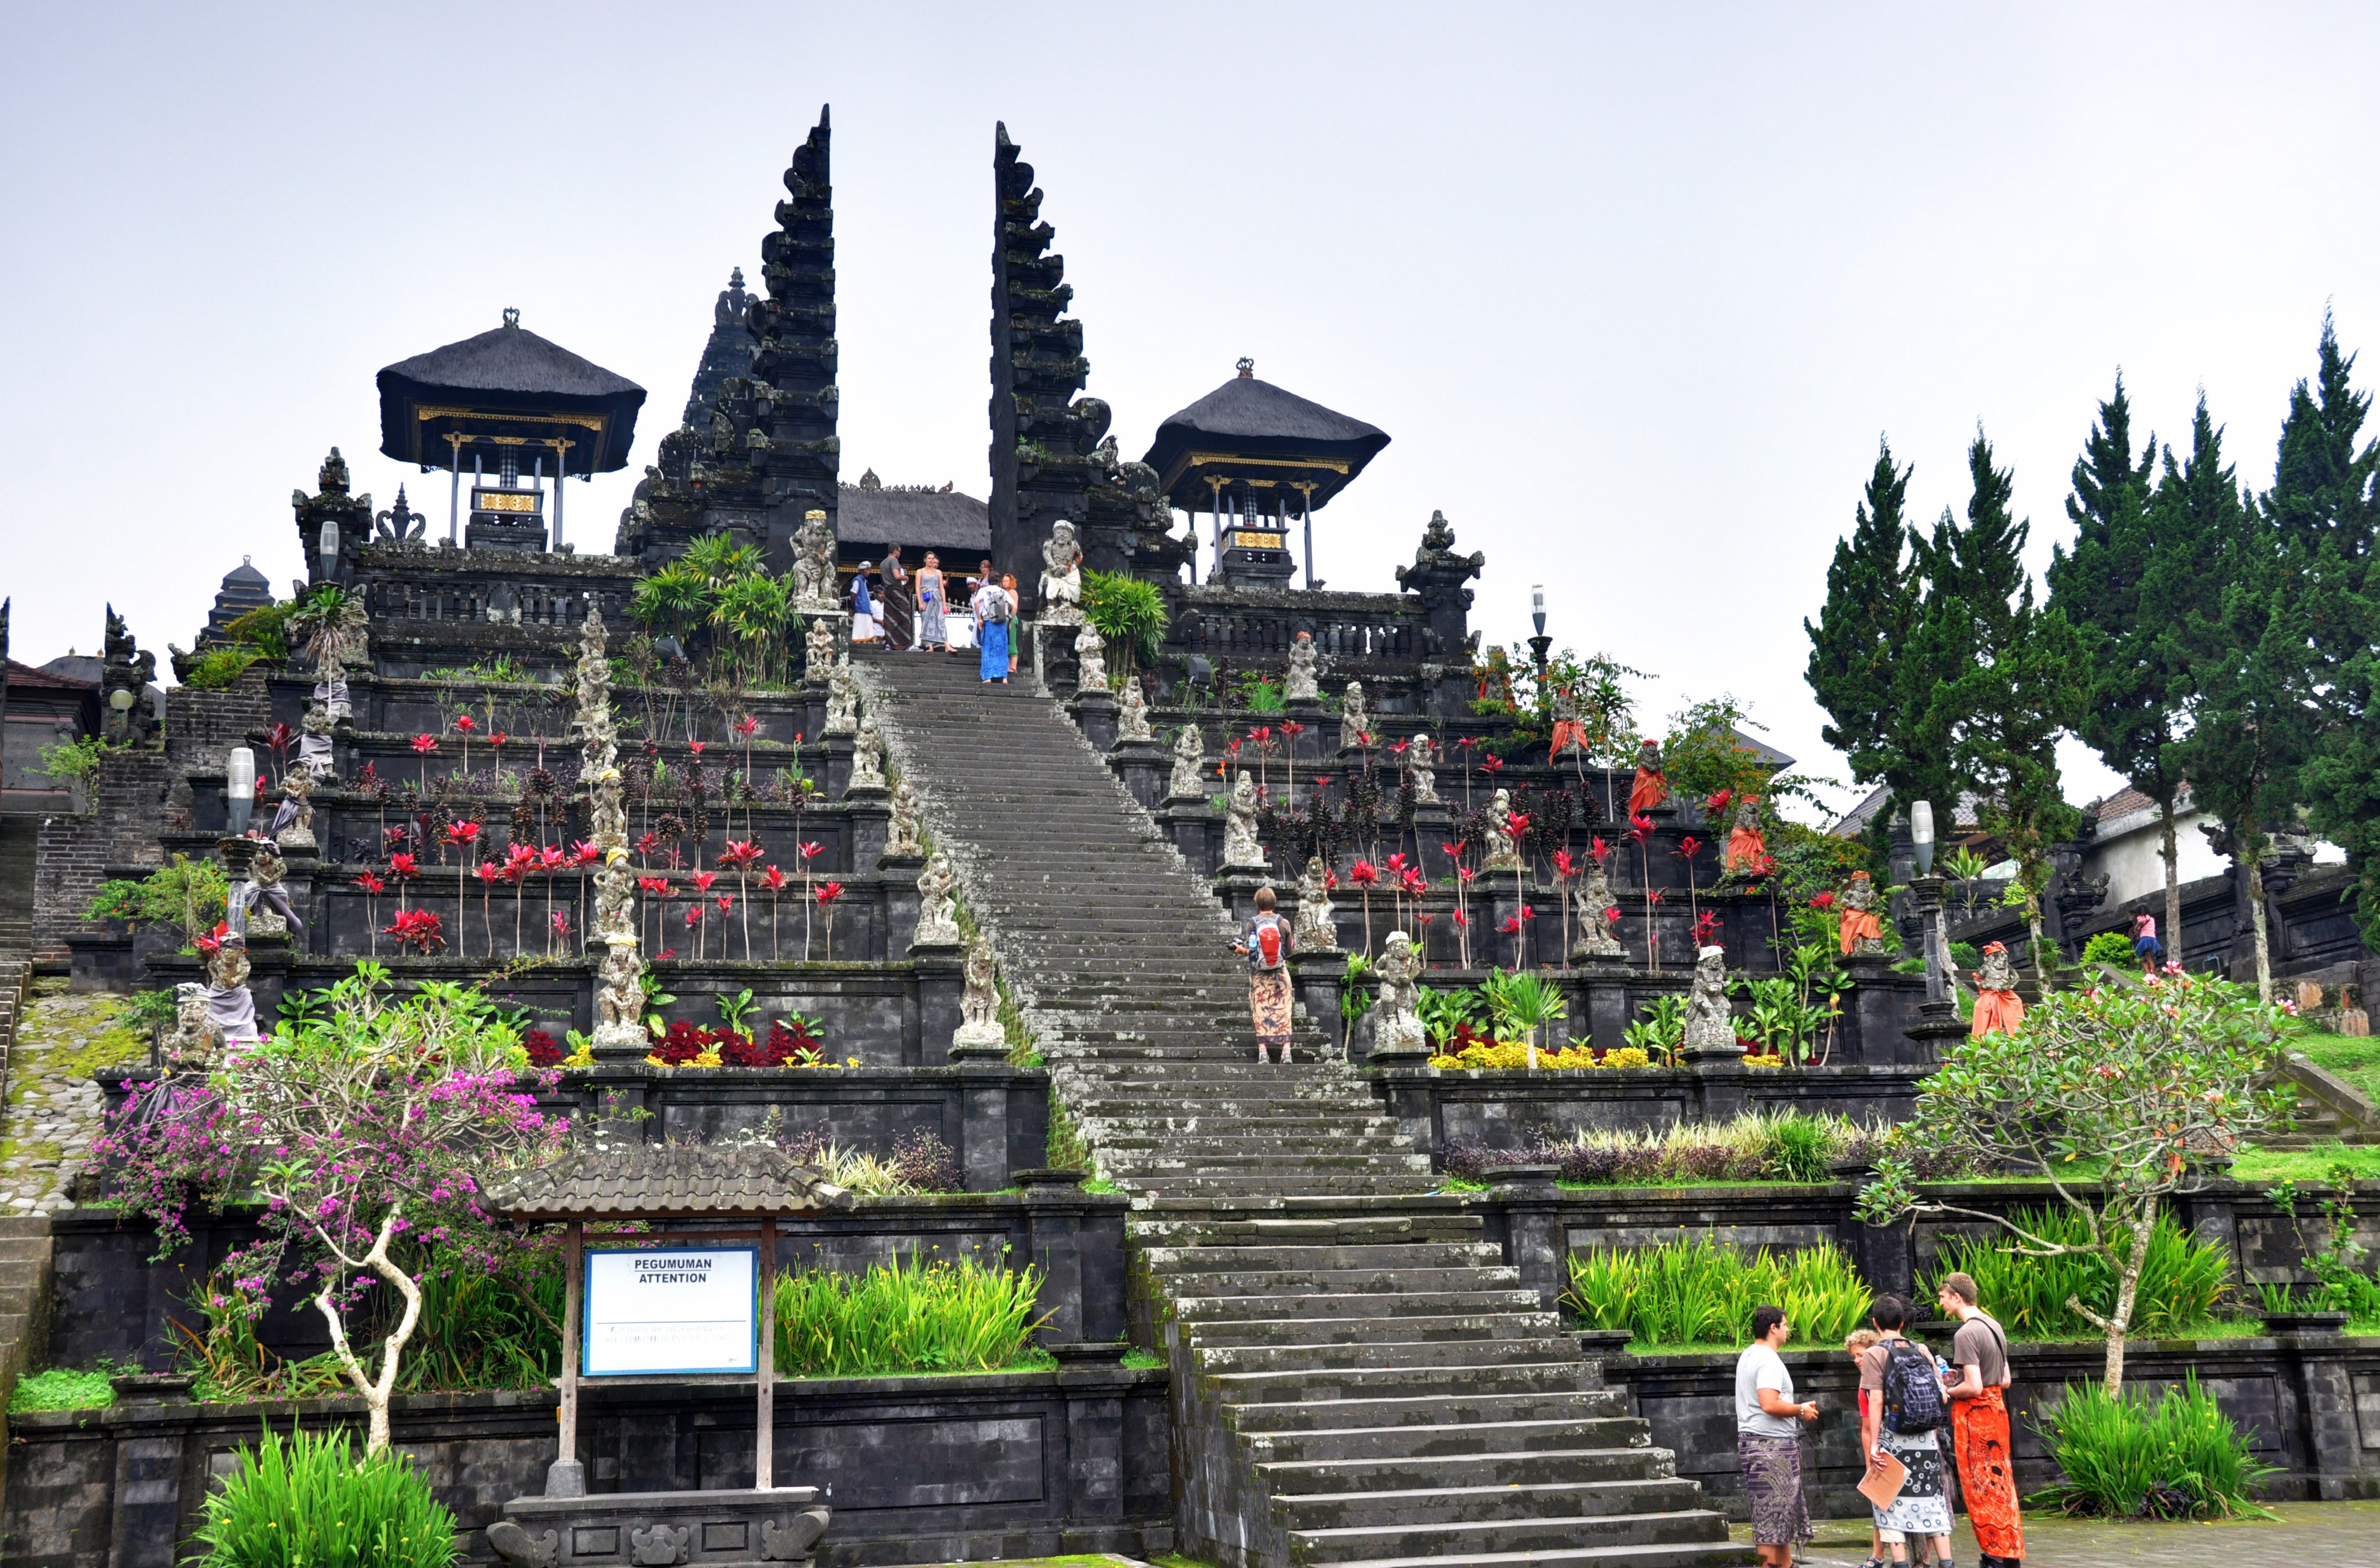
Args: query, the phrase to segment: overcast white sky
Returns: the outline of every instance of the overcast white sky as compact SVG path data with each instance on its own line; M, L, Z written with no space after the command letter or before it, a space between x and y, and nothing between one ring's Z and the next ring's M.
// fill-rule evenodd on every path
M1388 589L1434 507L1489 559L1474 621L1498 641L1525 637L1529 585L1546 584L1557 641L1647 669L1652 713L1730 689L1804 762L1840 773L1801 674L1823 575L1884 433L1915 468L1915 514L1965 503L1962 449L1980 419L2013 468L2039 567L2066 529L2067 472L2119 365L2145 427L2180 440L2202 383L2246 476L2264 485L2289 383L2309 370L2325 301L2350 348L2380 344L2380 15L2371 7L1481 7L1355 6L76 7L10 3L0 21L0 591L13 595L18 659L94 649L111 600L147 647L190 642L223 574L250 553L282 589L302 568L286 497L337 444L378 504L438 483L377 456L376 370L496 324L500 311L650 389L631 469L570 492L572 537L603 549L636 475L676 415L728 268L756 266L786 159L825 101L833 103L844 471L985 492L992 122L1004 118L1046 188L1093 370L1127 452L1251 354L1262 377L1383 427L1394 443L1317 522L1321 574L1337 587ZM2077 799L2107 787L2095 765L2070 772Z

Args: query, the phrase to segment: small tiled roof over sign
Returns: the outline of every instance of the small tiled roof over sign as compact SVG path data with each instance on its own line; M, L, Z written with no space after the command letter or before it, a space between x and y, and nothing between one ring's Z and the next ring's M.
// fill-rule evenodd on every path
M785 1216L850 1207L851 1194L825 1181L823 1173L774 1148L629 1144L575 1152L488 1190L491 1207L510 1219L530 1221Z

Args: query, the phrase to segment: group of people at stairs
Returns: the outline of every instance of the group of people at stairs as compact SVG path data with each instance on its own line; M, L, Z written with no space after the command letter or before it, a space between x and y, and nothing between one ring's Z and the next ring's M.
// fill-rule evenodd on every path
M972 649L978 651L980 679L987 683L1006 683L1017 664L1009 629L1021 605L1014 574L995 576L990 559L981 560L978 576L965 579L965 613L953 614L950 582L935 552L927 551L921 566L913 576L900 560L901 546L890 545L881 562L862 562L853 574L850 590L854 618L852 636L854 642L880 641L889 650L957 654Z
M1979 1291L1972 1276L1956 1272L1942 1282L1937 1305L1958 1324L1949 1358L1931 1357L1905 1333L1911 1305L1896 1295L1880 1295L1871 1308L1872 1328L1852 1334L1844 1345L1859 1368L1859 1416L1874 1516L1868 1568L1912 1563L1912 1540L1929 1545L1938 1568L1953 1568L1949 1485L1939 1433L1950 1430L1956 1475L1985 1568L2016 1568L2024 1554L2006 1392L2012 1380L2005 1331L1979 1307ZM1754 1343L1739 1355L1736 1379L1739 1455L1756 1547L1763 1563L1788 1568L1813 1533L1803 1489L1799 1428L1818 1417L1815 1401L1796 1401L1791 1372L1779 1353L1794 1327L1782 1307L1763 1304L1753 1313ZM1900 1471L1898 1489L1877 1481Z

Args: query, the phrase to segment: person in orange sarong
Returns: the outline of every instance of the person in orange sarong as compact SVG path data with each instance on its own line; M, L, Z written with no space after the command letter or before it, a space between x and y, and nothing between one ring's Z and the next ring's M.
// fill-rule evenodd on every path
M1723 870L1731 873L1751 871L1766 857L1765 837L1759 827L1756 797L1747 796L1738 798L1730 820L1730 830L1723 856Z
M1631 816L1645 814L1667 800L1669 794L1660 750L1657 743L1648 739L1642 742L1627 808Z
M1865 871L1853 872L1839 901L1842 915L1839 941L1840 953L1847 957L1856 953L1881 954L1882 926L1875 909L1875 894L1871 876Z
M1997 1031L2014 1035L2021 1029L2026 1008L2015 989L2018 978L2004 944L1994 941L1984 948L1983 966L1973 976L1977 990L1970 1037L1977 1039Z

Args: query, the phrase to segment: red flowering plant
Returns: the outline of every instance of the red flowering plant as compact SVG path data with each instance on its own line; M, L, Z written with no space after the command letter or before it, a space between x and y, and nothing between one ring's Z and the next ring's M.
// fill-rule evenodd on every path
M376 907L377 896L386 890L386 881L380 876L368 869L357 875L353 884L365 894L367 902L367 928L375 955L378 931Z
M1365 957L1369 958L1371 948L1371 931L1369 911L1369 893L1379 881L1379 869L1366 859L1358 858L1350 866L1349 881L1362 891L1365 929Z
M815 902L825 915L825 960L832 963L832 946L834 905L841 899L844 887L840 881L829 881L819 886L815 893Z
M415 908L397 911L391 926L382 932L395 938L400 954L410 949L419 955L427 956L432 950L443 950L445 945L441 917L426 909Z
M510 1271L525 1242L488 1209L486 1189L560 1152L569 1125L537 1110L536 1090L552 1088L551 1074L523 1082L529 1062L519 1031L482 993L469 987L432 982L397 997L383 967L366 960L354 974L285 1015L273 1035L227 1055L206 1080L138 1085L94 1146L95 1164L122 1210L152 1222L167 1254L189 1239L189 1207L263 1201L258 1238L227 1257L235 1308L252 1321L265 1312L275 1286L300 1285L327 1324L335 1359L369 1412L368 1453L387 1449L390 1404L404 1350L419 1324L426 1279ZM359 1314L395 1320L378 1346L356 1350L348 1326ZM402 1304L390 1313L382 1283Z
M413 750L420 760L420 788L427 793L426 767L428 755L439 749L436 736L424 733L417 735L411 743Z
M737 873L739 893L746 901L746 908L742 922L745 960L751 960L748 902L750 871L763 852L758 842L749 839L741 841L729 840L718 859L721 867L734 869Z

